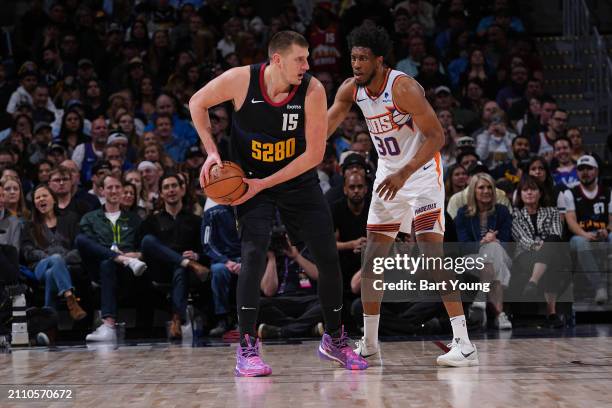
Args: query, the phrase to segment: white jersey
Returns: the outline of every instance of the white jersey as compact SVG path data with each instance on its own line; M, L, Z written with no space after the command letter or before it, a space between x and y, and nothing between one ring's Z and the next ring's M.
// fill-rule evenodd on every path
M360 108L365 118L372 141L379 155L378 166L380 174L386 174L398 170L411 160L424 143L425 138L414 122L410 114L403 111L394 103L392 89L395 81L401 76L408 77L404 72L388 69L385 76L384 84L378 94L372 96L365 86L356 86L356 91L354 97L355 102ZM426 164L423 168L428 170L433 161ZM439 154L435 154L438 159Z

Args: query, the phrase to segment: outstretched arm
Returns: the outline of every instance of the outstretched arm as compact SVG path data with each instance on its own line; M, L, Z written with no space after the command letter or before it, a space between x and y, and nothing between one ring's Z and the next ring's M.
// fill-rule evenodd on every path
M354 78L350 78L345 80L338 90L335 97L333 105L329 109L327 113L327 138L329 138L336 130L345 118L349 111L353 103L353 96L355 89Z

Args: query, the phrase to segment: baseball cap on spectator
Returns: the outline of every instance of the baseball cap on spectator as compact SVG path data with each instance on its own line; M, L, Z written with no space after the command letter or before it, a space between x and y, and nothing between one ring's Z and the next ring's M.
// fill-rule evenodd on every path
M89 59L85 58L78 60L78 68L81 68L87 66L93 67L94 66L93 62Z
M456 146L459 148L473 148L474 146L474 140L472 137L468 136L465 136L458 138L456 142Z
M472 176L479 173L485 173L489 174L489 170L482 162L478 161L472 165L468 170L468 176Z
M34 127L34 132L32 133L36 134L43 129L47 129L51 130L52 128L50 124L46 122L38 122Z
M138 171L142 171L148 168L153 169L157 169L157 168L153 162L144 160L146 161L141 161L137 168Z
M108 161L101 160L103 161L97 161L92 167L92 174L96 174L101 170L106 170L111 171L112 167Z
M127 136L122 132L114 132L109 135L109 136L107 140L107 145L110 145L117 141L122 140L126 142L130 142Z
M348 155L347 155L341 163L342 171L343 172L349 167L354 165L358 165L364 168L364 170L368 171L368 166L366 162L364 157L361 154L357 153L352 153Z
M48 150L50 152L58 152L65 153L66 151L65 147L63 145L56 143L55 143L51 145Z
M597 168L599 167L597 162L594 158L593 156L588 155L584 155L579 158L577 162L576 167L578 169L585 167Z
M439 86L436 88L434 92L436 96L437 95L444 92L450 95L451 94L451 90L447 86L443 86Z
M192 158L195 157L204 157L204 156L199 146L200 145L194 145L189 148L186 154L186 159Z

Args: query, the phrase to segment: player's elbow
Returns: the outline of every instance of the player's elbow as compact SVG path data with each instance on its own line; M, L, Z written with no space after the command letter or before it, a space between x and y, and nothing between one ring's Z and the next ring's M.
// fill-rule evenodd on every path
M198 92L196 92L189 100L188 104L190 112L192 112L203 109L204 107L202 98L202 94Z

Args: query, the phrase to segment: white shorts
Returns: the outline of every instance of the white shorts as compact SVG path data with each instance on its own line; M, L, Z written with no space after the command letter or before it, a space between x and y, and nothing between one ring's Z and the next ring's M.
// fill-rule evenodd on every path
M367 230L373 232L380 233L394 238L399 231L412 234L414 223L414 234L419 234L429 232L444 234L445 219L444 214L444 188L441 169L436 165L430 167L426 166L427 170L421 169L407 180L403 188L399 190L393 200L385 201L376 194L376 189L386 176L385 172L378 172L374 185L367 223Z

